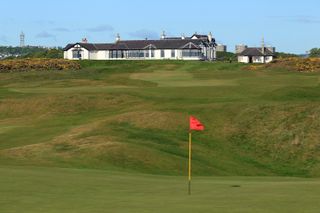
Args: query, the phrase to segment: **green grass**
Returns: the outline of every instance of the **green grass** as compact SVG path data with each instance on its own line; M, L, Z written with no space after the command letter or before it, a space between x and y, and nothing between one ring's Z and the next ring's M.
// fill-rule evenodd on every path
M29 213L46 212L50 213L59 212L195 212L242 212L246 213L273 212L319 212L320 145L320 98L320 73L299 73L276 69L250 71L242 64L171 61L82 61L82 69L78 71L60 71L13 73L0 73L0 212L8 213L21 212ZM205 124L205 131L193 133L193 196L187 196L186 180L188 145L188 118L191 114L199 118Z
M234 176L289 176L320 177L320 149L318 143L320 139L319 73L299 73L281 70L269 70L248 71L246 66L240 64L173 61L82 61L82 70L15 73L2 73L0 85L0 165L19 165L97 169L106 170L110 169L152 174L184 175L186 167L187 147L188 116L192 114L199 118L206 126L206 131L194 134L194 174L204 176L217 176L221 175Z
M0 211L8 213L22 212L27 213L43 212L52 213L58 213L62 212L73 213L102 212L122 213L165 212L187 213L200 212L226 213L230 212L249 213L285 213L318 212L320 207L319 201L320 187L320 179L264 177L195 177L192 183L192 196L187 196L187 183L185 177L147 175L118 172L90 170L20 167L2 167L0 169L1 174L0 179Z

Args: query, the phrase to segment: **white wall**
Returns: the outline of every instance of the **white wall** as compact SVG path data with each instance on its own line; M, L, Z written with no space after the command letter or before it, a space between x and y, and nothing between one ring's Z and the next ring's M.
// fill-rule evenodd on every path
M249 63L249 57L247 56L238 56L238 62L241 63Z
M110 53L108 50L96 51L89 51L79 46L76 46L76 48L81 48L82 52L82 58L80 59L87 60L200 60L203 58L199 57L182 57L182 50L178 50L178 49L174 50L175 52L175 56L173 57L171 56L172 50L170 49L165 49L164 52L164 57L161 57L161 50L158 50L160 49L154 51L154 57L151 57L151 49L149 53L149 58L141 58L131 59L133 58L128 59L124 58L120 58L116 59L110 58ZM73 51L75 47L74 48L70 48L68 51L64 51L64 57L65 59L74 60L79 60L73 58Z
M268 63L269 63L273 61L273 56L268 56L265 58L265 62Z
M109 51L105 50L101 50L103 51L97 51L96 58L95 60L108 60L109 58Z
M255 63L264 63L264 56L253 56L252 58L252 62Z
M273 60L273 56L265 56L267 57L261 56L255 56L253 57L252 58L252 63L269 63ZM238 62L241 63L249 63L250 61L248 56L238 56Z
M89 54L89 59L93 60L97 60L98 58L98 51L90 51Z
M74 58L73 57L73 50L76 48L70 48L69 50L64 52L64 57L65 59L74 60L79 60ZM89 51L83 48L81 48L82 54L82 55L81 59L88 60L90 59L90 55Z

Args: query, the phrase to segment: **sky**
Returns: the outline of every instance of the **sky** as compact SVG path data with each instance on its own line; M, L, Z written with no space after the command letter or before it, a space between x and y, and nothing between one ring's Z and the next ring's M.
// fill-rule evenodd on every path
M207 34L211 31L218 43L227 44L228 51L233 52L235 44L245 44L251 46L260 46L262 38L264 37L266 45L275 46L278 51L302 54L314 47L320 47L320 0L270 0L266 1L256 0L203 0L199 1L181 0L86 0L0 0L0 46L19 46L19 34L23 31L26 36L26 45L57 46L65 47L68 43L80 42L82 38L87 38L89 42L107 43L114 42L118 32L123 40L136 39L158 39L163 30L169 36L191 35L195 33Z

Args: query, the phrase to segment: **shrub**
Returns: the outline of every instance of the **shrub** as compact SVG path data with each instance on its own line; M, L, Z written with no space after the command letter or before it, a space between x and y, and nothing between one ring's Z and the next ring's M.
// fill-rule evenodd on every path
M305 72L320 72L320 58L303 58L294 57L290 58L282 58L274 60L272 63L268 64L265 65L266 68L275 68L279 67L294 71Z
M36 71L57 70L77 70L81 68L80 63L75 61L71 61L62 59L12 59L10 60L6 60L0 61L0 72L17 72Z

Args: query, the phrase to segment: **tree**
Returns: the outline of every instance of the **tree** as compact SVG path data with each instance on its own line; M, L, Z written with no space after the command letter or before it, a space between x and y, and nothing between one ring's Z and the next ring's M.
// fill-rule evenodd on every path
M277 58L287 58L298 57L298 55L290 53L280 52L276 52L275 55Z
M320 57L320 48L314 48L310 50L310 57Z
M233 53L229 52L217 52L217 60L220 61L229 61L227 62L237 61L237 55Z

